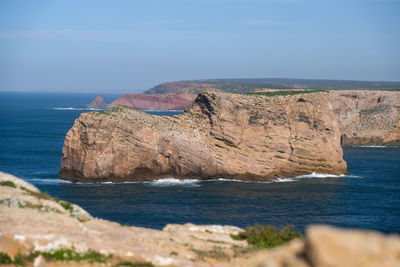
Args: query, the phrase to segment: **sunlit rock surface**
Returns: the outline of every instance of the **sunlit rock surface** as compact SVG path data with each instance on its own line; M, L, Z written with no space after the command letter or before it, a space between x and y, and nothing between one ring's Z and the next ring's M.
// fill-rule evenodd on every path
M106 255L113 255L104 263L91 263L87 261L50 261L36 255L31 261L25 261L25 266L133 266L131 265L117 265L124 262L137 263L151 263L155 266L239 266L254 267L258 266L299 267L366 266L395 267L400 265L400 239L398 235L386 236L376 232L359 230L344 230L328 226L310 226L304 239L296 239L285 245L269 250L255 250L250 248L246 241L236 241L231 238L231 234L236 234L243 230L233 226L207 225L168 225L161 231L147 228L124 226L114 222L93 218L78 206L70 203L72 208L61 204L62 200L43 195L38 189L15 177L0 172L0 242L0 251L13 258L19 253L26 256L39 251L43 253L61 249L72 249L78 253L83 253L91 250ZM11 186L10 181L16 186Z
M179 116L169 117L154 116L137 110L118 106L113 111L84 113L76 120L74 125L65 138L60 174L61 178L76 181L104 181L149 180L168 177L210 179L223 177L246 180L267 180L279 177L289 177L316 172L320 173L341 174L347 172L340 141L340 131L330 103L328 93L307 93L289 96L276 96L272 97L211 92L202 92L185 112Z

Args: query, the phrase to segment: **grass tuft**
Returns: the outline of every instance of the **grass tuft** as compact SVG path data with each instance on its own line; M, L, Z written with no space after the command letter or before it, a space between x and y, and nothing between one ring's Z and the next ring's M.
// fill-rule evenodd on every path
M178 254L178 252L174 251L173 251L169 254L172 256L177 256Z
M73 208L72 204L66 201L59 201L58 203L66 210L70 212L74 211L73 210Z
M107 256L93 250L89 250L84 253L79 253L74 250L70 249L66 249L62 248L64 249L51 250L47 252L43 252L37 251L31 253L27 258L29 261L33 261L37 256L42 255L46 260L51 261L87 261L91 263L106 263L108 259L112 258L112 254Z
M38 192L32 191L22 186L20 188L26 192L30 195L39 199L43 199L50 200L54 199L47 193L43 192Z
M10 181L6 180L8 181L0 181L0 186L6 186L14 188L16 188L16 186L14 182Z
M154 265L152 263L148 262L133 262L135 263L128 261L125 261L121 262L115 265L115 267L121 267L125 266L130 267L154 267Z
M246 228L246 231L242 232L237 235L231 235L232 239L237 240L247 240L248 243L256 248L272 248L286 243L295 238L301 238L302 234L299 232L294 230L294 227L291 225L286 226L285 228L279 231L274 227L270 225L254 225L256 226Z

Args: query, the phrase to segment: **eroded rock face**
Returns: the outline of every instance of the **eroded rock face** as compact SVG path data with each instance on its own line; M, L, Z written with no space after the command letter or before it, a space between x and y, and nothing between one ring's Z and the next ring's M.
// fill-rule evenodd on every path
M97 109L107 109L108 107L108 106L104 101L103 97L99 96L97 96L91 103L87 105L88 108Z
M400 92L355 90L349 91L330 91L330 98L333 108L338 120L342 135L342 141L343 145L400 145Z
M76 181L94 181L149 180L168 177L208 179L220 177L249 180L266 180L278 177L290 177L313 172L339 174L346 172L346 164L343 159L338 124L333 114L327 93L315 93L270 97L209 92L204 92L199 94L194 103L181 115L173 117L154 116L137 110L122 107L103 113L83 113L66 136L60 173L61 178Z
M116 106L121 105L139 109L142 110L183 110L193 102L195 95L191 94L175 94L167 95L137 94L125 94L124 96L120 97L111 103L109 107L112 108Z

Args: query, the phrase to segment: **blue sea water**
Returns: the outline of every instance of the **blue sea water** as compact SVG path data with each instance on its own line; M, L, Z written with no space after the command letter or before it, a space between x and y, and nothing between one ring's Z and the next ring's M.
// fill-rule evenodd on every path
M81 112L88 111L81 109L97 95L92 94L18 93L10 93L0 92L0 170L21 177L51 195L79 204L94 216L126 224L160 229L169 223L222 224L234 225L244 227L256 224L271 224L277 227L293 224L297 229L304 230L307 225L324 223L344 227L372 229L384 232L400 232L400 147L344 147L344 157L348 164L348 176L311 175L303 177L280 179L267 183L258 183L218 180L201 182L196 180L179 181L171 179L142 183L79 184L66 182L58 179L62 148L65 135ZM119 95L103 95L108 104ZM173 115L179 112L151 112L160 115Z

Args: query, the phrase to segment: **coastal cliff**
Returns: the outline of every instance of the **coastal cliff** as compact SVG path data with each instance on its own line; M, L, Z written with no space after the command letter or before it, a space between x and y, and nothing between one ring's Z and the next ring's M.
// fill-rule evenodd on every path
M109 109L119 105L131 107L142 110L183 110L192 103L195 96L188 94L168 94L164 95L144 94L125 94L114 101L109 105Z
M108 107L108 106L104 101L103 97L99 96L97 96L91 103L87 105L88 108L95 109L107 109Z
M331 102L341 130L342 144L347 146L370 145L400 145L400 82L373 82L351 81L310 80L298 79L228 79L226 80L213 80L168 82L160 84L146 91L142 94L127 94L115 100L110 106L111 108L118 105L122 105L144 110L182 110L191 104L199 92L204 91L240 93L282 91L289 91L319 89L329 90Z
M93 217L77 205L53 197L41 192L34 186L14 176L0 172L0 263L6 266L47 267L67 266L71 267L84 266L90 267L105 266L133 266L152 267L156 266L229 267L257 267L262 266L297 267L356 266L371 267L375 266L386 267L400 266L400 239L398 235L384 235L373 231L341 229L328 226L309 226L304 238L297 238L272 249L257 248L246 240L237 240L233 236L245 231L239 227L218 225L168 224L161 230L130 226L123 226L118 223L100 219Z
M348 90L350 91L330 91L330 100L333 106L333 109L338 120L342 138L342 144L351 146L364 145L400 145L400 91L391 92L387 91Z
M340 141L340 133L337 120L333 114L328 92L312 92L293 95L268 97L261 94L251 94L245 95L214 92L202 92L185 112L179 116L169 117L154 116L134 109L118 106L111 111L84 113L76 120L74 125L65 138L60 174L61 178L74 181L111 181L150 180L167 177L209 179L221 177L248 180L267 180L279 177L291 177L314 172L340 174L347 172Z

